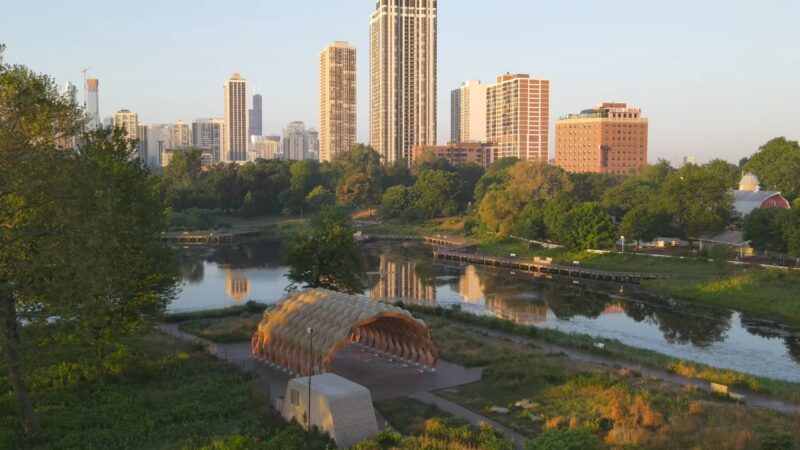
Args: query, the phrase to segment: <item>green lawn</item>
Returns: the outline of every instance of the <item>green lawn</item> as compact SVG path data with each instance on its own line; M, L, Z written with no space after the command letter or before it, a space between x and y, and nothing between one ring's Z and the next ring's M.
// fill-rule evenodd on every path
M304 448L302 431L272 414L265 396L256 379L242 374L233 366L165 336L156 333L125 340L127 350L113 355L100 367L94 363L92 350L52 345L40 349L31 343L22 349L25 377L44 431L28 442L21 435L16 406L5 367L0 364L0 448L71 449L98 449L169 448L176 449L213 448ZM221 446L222 441L228 444L239 442L240 447ZM323 448L318 441L314 446Z
M263 316L264 315L256 313L247 315L228 317L213 319L209 318L192 320L179 323L180 330L217 343L228 343L249 341L256 330Z
M660 294L686 300L712 304L762 316L777 318L796 326L800 326L800 272L793 270L748 268L732 275L705 280L688 279L670 280L649 280L642 283L646 288Z
M467 425L467 422L442 411L437 408L407 397L401 397L401 398L379 401L375 403L376 407L392 427L404 435L417 435L423 433L425 429L425 421L432 419L442 419L452 426L462 426Z

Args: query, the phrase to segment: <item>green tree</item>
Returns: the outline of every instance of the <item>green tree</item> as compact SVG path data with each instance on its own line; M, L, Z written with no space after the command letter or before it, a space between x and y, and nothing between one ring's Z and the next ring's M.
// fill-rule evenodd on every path
M385 179L384 186L394 186L398 185L407 186L411 186L414 181L411 171L404 160L398 160L385 166Z
M509 168L515 165L519 160L518 158L506 157L495 161L487 168L483 175L476 184L474 190L474 202L478 206L490 189L496 186L502 185L506 183L510 177L508 172Z
M341 184L337 190L337 199L340 204L348 206L361 207L367 207L375 204L380 194L377 186L373 179L366 173L359 172L350 176Z
M305 201L310 211L314 212L322 210L325 206L329 206L335 204L335 196L323 186L317 186L306 196Z
M381 204L380 215L385 219L395 219L393 218L410 219L415 218L417 215L415 208L416 196L413 188L400 185L390 187L383 193Z
M554 428L543 432L538 435L532 440L525 444L525 450L599 450L603 448L599 438L590 431L586 429L564 428Z
M382 183L386 175L385 168L381 161L381 156L373 148L361 144L357 144L350 150L345 152L337 153L332 162L331 165L337 176L336 187L337 193L340 186L349 178L354 175L359 173L367 176L370 181L374 184L372 190L379 194L383 192L383 187Z
M244 196L247 191L242 190L242 184L238 174L238 169L235 163L217 163L210 167L207 174L207 182L210 190L213 196L217 207L224 211L233 211L241 208Z
M711 175L720 179L728 189L736 189L741 178L740 168L721 159L714 159L703 166Z
M565 217L566 229L559 232L563 239L560 243L572 249L581 250L606 248L612 246L615 240L616 234L612 219L605 211L599 203L591 202L581 204L569 211Z
M595 201L601 201L603 194L609 189L617 184L616 180L610 175L602 173L570 173L569 177L574 187L573 192L577 199L584 202Z
M124 139L120 131L99 130L85 139L85 144L79 152L55 150L53 136L71 136L86 123L81 113L67 98L60 96L52 80L20 66L0 65L0 273L0 344L25 430L35 433L40 428L25 383L18 352L20 341L31 334L20 332L21 322L25 322L29 330L47 326L51 340L66 336L70 341L91 342L102 357L102 347L122 335L141 330L146 320L162 311L174 285L174 275L169 273L169 253L157 245L154 238L163 229L164 217L151 178L134 158L134 143ZM54 347L52 343L39 348L43 353Z
M733 219L733 197L724 180L716 176L706 168L690 164L669 175L661 189L658 200L660 208L671 215L682 232L689 237L695 237L705 234L711 234L721 232Z
M353 236L352 222L346 211L339 207L331 206L324 209L312 219L308 230L298 235L291 244L287 253L286 260L290 268L288 276L291 290L300 285L311 288L322 288L349 293L361 293L364 289L365 264Z
M464 184L456 173L432 170L427 170L422 172L412 188L416 197L415 206L416 210L422 218L444 217L457 214L462 208L460 201L464 188Z
M800 154L800 146L797 141L792 141L782 137L778 137L771 140L760 147L758 152L752 155L744 166L744 170L756 174L765 188L780 191L791 200L800 194Z
M317 161L307 160L293 161L290 166L291 178L291 189L298 191L304 198L314 187L319 185L320 173L319 164Z
M562 244L569 240L570 223L567 221L568 215L572 210L578 206L578 202L572 194L567 192L563 192L551 200L546 202L544 207L543 216L548 238L553 241Z
M670 236L675 233L671 226L671 216L659 210L655 206L648 204L642 204L634 207L625 214L620 225L620 234L630 240L643 241L650 241L659 236Z
M788 252L791 256L800 257L800 205L798 201L795 201L793 208L785 217L783 221L783 231L784 239L787 245Z
M525 206L518 219L514 232L517 236L529 239L545 239L547 230L544 219L545 218L544 209L545 201L541 199L536 199Z
M790 218L790 212L779 208L759 208L754 210L743 218L742 226L744 233L744 238L750 242L752 247L758 250L764 250L776 252L786 252L788 248L785 232L785 228Z

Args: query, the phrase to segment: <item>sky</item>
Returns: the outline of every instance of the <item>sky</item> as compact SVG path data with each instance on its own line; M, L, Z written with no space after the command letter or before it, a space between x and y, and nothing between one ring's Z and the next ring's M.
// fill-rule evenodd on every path
M691 154L701 163L717 157L736 162L775 136L800 140L800 0L673 0L660 2L636 0L439 0L438 47L438 142L444 144L450 136L450 91L469 78L491 83L502 72L522 73L551 80L551 157L555 119L607 101L626 102L649 118L649 161L654 162L661 158L675 162ZM76 0L24 1L4 0L0 15L0 42L7 45L6 60L52 76L62 86L66 80L83 87L82 69L90 66L89 76L99 78L101 119L124 107L138 113L140 123L164 123L206 117L223 117L222 84L234 72L239 72L264 99L264 133L279 133L289 121L302 120L308 126L319 127L318 53L332 41L345 40L357 47L358 140L367 143L369 119L369 18L375 6L374 0L222 0L107 2Z

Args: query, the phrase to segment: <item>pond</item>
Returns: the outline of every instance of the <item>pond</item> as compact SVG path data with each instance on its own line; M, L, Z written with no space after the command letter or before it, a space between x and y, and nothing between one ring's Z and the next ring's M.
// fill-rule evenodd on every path
M587 284L567 279L546 280L483 267L441 265L430 259L430 249L417 245L371 245L364 249L368 263L368 288L364 294L376 299L432 306L457 304L465 311L505 318L519 323L615 339L632 346L653 350L676 357L763 376L800 382L800 330L730 310L690 303L659 300L634 287L608 284ZM178 297L170 306L170 311L185 311L224 307L252 300L268 303L278 302L286 292L288 268L282 264L282 247L280 242L262 242L229 247L180 250L179 259L184 286Z

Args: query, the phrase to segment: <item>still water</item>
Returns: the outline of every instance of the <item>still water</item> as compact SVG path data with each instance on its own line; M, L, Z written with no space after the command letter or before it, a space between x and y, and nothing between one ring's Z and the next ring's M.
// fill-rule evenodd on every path
M629 345L650 349L677 357L758 375L800 382L800 330L728 310L680 302L664 302L627 285L622 293L619 285L575 285L572 280L545 280L482 267L440 265L431 260L429 250L416 244L366 247L369 284L364 294L373 298L432 306L458 304L465 311L505 318L520 323L616 339ZM172 312L224 307L252 300L268 303L278 302L286 292L288 268L282 265L281 245L278 241L210 249L189 249L178 252L184 286L178 297L169 307Z

